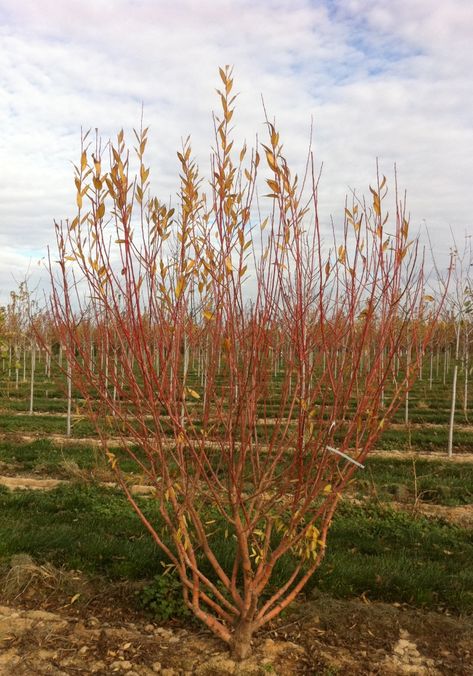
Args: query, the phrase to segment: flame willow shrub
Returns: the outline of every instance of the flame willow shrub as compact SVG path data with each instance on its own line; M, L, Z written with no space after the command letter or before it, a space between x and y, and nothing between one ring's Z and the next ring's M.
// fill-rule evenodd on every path
M324 558L328 529L344 487L372 447L412 380L431 325L415 243L408 243L408 225L401 202L392 220L384 211L385 178L371 190L370 204L355 201L346 214L342 240L324 252L317 212L317 184L310 161L303 181L290 172L275 126L268 123L268 144L250 151L235 152L230 126L234 111L231 70L222 70L221 115L215 118L215 148L212 152L210 185L201 179L188 140L179 154L180 196L174 209L149 193L149 168L145 165L146 129L136 133L137 174L132 176L131 158L121 131L115 145L83 140L80 164L76 166L77 216L56 226L59 255L58 266L50 264L53 284L52 305L56 328L67 351L74 383L83 392L102 439L103 449L126 496L159 547L175 567L181 581L185 603L198 618L230 646L234 657L241 659L249 653L252 634L281 613L299 593ZM122 435L123 447L152 486L164 526L158 529L148 520L133 497L116 455L106 445L111 433ZM389 389L396 359L408 336L411 347L409 367ZM274 586L274 571L283 557L293 562L284 582ZM231 551L231 561L218 559L224 540ZM256 185L263 181L269 193L258 201Z

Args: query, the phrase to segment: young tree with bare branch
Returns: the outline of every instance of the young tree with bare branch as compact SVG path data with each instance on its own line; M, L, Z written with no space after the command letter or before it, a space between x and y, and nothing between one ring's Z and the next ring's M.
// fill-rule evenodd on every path
M116 144L103 149L98 138L92 148L84 137L80 163L75 169L78 213L72 221L56 225L60 265L51 264L53 313L62 344L67 350L75 384L87 400L111 466L132 507L179 575L187 607L230 647L234 657L241 660L249 654L253 633L278 616L297 596L323 560L330 525L344 488L367 456L417 374L419 361L436 317L423 293L422 262L418 260L416 242L408 242L408 224L403 204L396 198L396 214L390 220L384 208L387 180L378 178L369 204L355 202L347 209L341 241L324 250L317 208L317 181L310 157L307 176L301 180L289 170L276 127L268 122L268 142L259 149L235 153L230 126L234 112L232 71L222 68L221 115L215 118L216 137L209 191L205 187L187 140L178 156L181 185L176 209L149 195L149 167L145 166L146 128L136 132L137 176L132 176L130 155L121 131ZM159 526L149 521L131 492L117 456L107 447L111 432L122 435L123 446L152 486L162 522ZM412 348L408 368L402 379L395 375L395 361L408 334ZM282 559L292 563L285 582L275 587L272 581ZM257 186L262 172L269 195L257 200ZM231 560L218 558L222 540L231 550ZM94 359L89 358L92 331Z

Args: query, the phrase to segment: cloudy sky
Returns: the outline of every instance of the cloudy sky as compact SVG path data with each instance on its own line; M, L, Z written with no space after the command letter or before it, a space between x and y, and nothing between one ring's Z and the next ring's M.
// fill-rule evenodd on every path
M344 196L351 188L362 194L375 179L376 157L391 183L396 162L401 186L406 189L413 228L429 231L436 256L445 262L453 232L459 243L472 231L473 155L473 6L472 0L249 0L0 0L0 300L29 272L35 281L41 273L38 263L53 240L53 220L73 216L75 195L71 162L79 160L80 128L98 128L106 139L123 127L127 133L140 124L141 106L150 129L149 154L153 191L165 200L176 192L177 152L182 138L191 133L195 155L205 167L212 141L211 111L217 107L218 65L233 64L236 89L240 92L235 120L239 135L251 144L256 134L264 136L262 94L270 116L276 119L289 159L300 169L305 159L311 120L315 120L314 149L318 164L323 163L320 199L323 224L342 222Z

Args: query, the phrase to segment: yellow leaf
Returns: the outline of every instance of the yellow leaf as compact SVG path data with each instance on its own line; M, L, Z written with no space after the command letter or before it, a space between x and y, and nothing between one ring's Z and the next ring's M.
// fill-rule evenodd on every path
M326 494L328 494L332 492L332 488L331 484L328 484L324 487L323 492Z
M149 175L149 168L147 169L145 169L144 165L141 165L140 172L140 176L142 184L144 184L146 181Z
M267 183L270 188L274 193L278 193L279 191L279 186L276 180L267 179Z
M231 256L227 256L225 259L225 266L227 270L228 273L231 273L233 269L232 265Z
M99 219L103 218L103 217L105 213L105 205L102 201L98 206L97 211L97 218Z
M81 594L79 593L77 593L71 598L70 603L71 605L77 601L80 598Z
M82 207L82 194L79 192L77 192L76 200L77 206L80 210Z
M183 277L181 275L178 280L176 285L176 289L175 294L176 292L176 298L179 299L184 289L184 285L185 281Z
M266 149L266 156L268 164L273 171L277 172L278 170L275 157L273 153L268 149L267 151Z
M85 150L82 152L81 159L81 171L84 171L87 165L87 154Z
M188 387L187 386L187 391L189 395L196 399L200 399L200 394L194 390Z
M433 296L429 295L424 295L424 301L429 302L433 302L435 300Z
M404 219L403 222L402 228L401 229L401 233L404 238L407 239L409 229L409 225L408 221Z
M380 199L378 194L374 194L373 199L373 208L377 216L381 216L381 212Z
M339 261L343 264L345 263L346 259L346 251L344 246L342 245L340 245L338 251L338 255Z
M107 451L106 454L108 460L113 470L114 469L115 469L117 463L117 459L114 453Z
M205 319L209 320L209 321L214 319L214 316L212 312L208 310L207 310L203 312L203 315Z

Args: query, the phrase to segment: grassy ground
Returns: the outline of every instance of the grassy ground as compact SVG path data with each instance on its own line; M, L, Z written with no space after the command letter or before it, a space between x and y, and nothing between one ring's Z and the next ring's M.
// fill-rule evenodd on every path
M449 506L473 504L473 463L450 463L440 460L389 458L372 456L368 459L365 471L359 472L351 487L351 492L356 495L372 498L382 502L396 500L413 505L416 501ZM28 443L5 439L0 440L0 473L43 476L66 479L74 478L74 469L87 471L107 479L108 465L98 448L91 448L84 443L61 445L47 438L42 438ZM124 471L130 474L136 469L134 462L124 451L117 449L116 454ZM135 447L133 451L139 455L139 450ZM141 480L137 476L136 483Z
M469 613L473 611L473 540L470 532L442 522L416 518L371 504L363 505L344 504L339 510L330 531L327 556L322 566L307 588L308 592L315 586L338 597L348 597L364 594L373 599L402 602L430 608L445 608L452 611ZM101 574L111 579L147 580L162 572L163 558L119 491L95 486L77 484L62 486L51 492L0 492L0 561L19 553L28 553L40 562L50 561L55 565L84 571L91 575ZM232 556L233 545L220 536L215 540L218 556L224 559ZM142 507L159 530L160 520L153 501L142 499ZM292 563L288 557L281 565L275 583L285 578Z
M40 438L30 442L25 442L8 439L0 440L0 461L4 466L4 472L12 473L19 475L31 473L56 478L70 478L74 466L81 470L97 470L102 473L108 470L108 465L97 446L91 447L83 443L75 443L61 444L47 438ZM134 462L123 450L116 449L115 453L119 459L123 470L130 473L137 469ZM139 450L134 447L134 452L139 456Z
M430 386L425 380L418 382L410 398L410 426L403 427L404 409L400 408L394 420L400 424L386 430L377 448L436 452L437 460L371 457L350 488L351 496L364 500L362 504L342 503L330 532L327 555L322 566L307 587L308 595L315 587L341 599L356 596L460 613L473 613L473 532L441 521L392 510L381 504L397 500L408 506L423 502L448 506L473 505L473 463L446 463L441 457L446 448L450 389L438 379ZM93 483L73 483L49 492L10 492L0 488L0 565L7 565L13 554L28 553L36 560L116 580L148 581L145 602L155 610L160 608L159 598L172 592L169 581L162 586L163 558L120 493ZM64 435L66 403L62 386L56 377L48 380L39 375L35 390L35 416L28 416L29 382L20 382L18 390L3 377L0 384L0 473L66 478L73 478L72 467L90 474L99 471L105 476L107 467L96 448L79 442L81 437L95 436L94 426L83 418L74 418L73 439L66 445L54 443L48 435ZM473 428L467 425L470 408L466 417L459 411L454 438L454 453L473 452ZM231 562L233 547L221 537L215 541L219 555ZM160 520L152 500L142 500L143 508L159 529ZM276 572L280 580L286 579L292 562L288 557ZM123 453L118 452L124 472L134 472L133 462ZM21 435L38 436L32 443L21 440ZM274 402L267 407L268 417L277 411ZM76 392L73 410L83 405ZM199 387L194 373L188 382Z
M365 472L358 474L353 487L354 493L375 498L382 501L399 500L413 504L416 500L448 506L473 504L473 463L462 463L454 464L439 460L414 459L410 460L372 457L367 460Z

